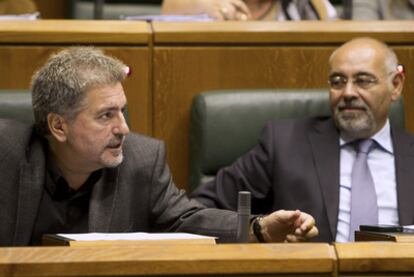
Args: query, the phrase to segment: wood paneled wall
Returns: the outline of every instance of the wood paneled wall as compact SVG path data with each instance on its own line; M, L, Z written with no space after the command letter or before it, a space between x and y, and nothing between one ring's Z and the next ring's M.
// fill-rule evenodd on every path
M42 19L64 19L66 15L65 12L66 7L68 4L67 2L71 0L34 0L35 4L36 4L39 11Z

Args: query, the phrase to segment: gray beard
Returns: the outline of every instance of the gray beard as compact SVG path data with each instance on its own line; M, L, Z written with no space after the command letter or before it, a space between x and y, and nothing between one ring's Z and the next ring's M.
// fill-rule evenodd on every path
M376 127L376 123L374 117L372 113L369 109L362 111L357 115L346 115L340 111L339 111L338 107L336 107L334 116L336 124L339 129L344 137L350 139L356 139L367 138L373 131Z
M114 168L118 166L122 163L123 159L123 153L121 153L121 154L116 157L115 157L111 159L110 160L101 158L101 163L107 168Z

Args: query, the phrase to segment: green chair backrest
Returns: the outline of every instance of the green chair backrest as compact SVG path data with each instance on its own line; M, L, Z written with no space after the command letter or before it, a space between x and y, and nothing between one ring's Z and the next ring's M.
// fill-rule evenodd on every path
M5 118L14 119L30 123L34 123L34 117L33 113L32 106L31 94L29 90L18 90L0 89L0 118Z

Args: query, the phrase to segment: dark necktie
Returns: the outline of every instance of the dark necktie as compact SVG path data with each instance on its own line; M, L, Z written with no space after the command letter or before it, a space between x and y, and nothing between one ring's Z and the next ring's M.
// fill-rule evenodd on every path
M349 241L354 241L354 231L359 229L359 225L374 225L378 223L378 212L377 197L373 180L367 161L369 151L371 151L374 147L376 143L372 140L361 140L355 142L355 145L357 156L352 169L351 182L351 202L350 225Z

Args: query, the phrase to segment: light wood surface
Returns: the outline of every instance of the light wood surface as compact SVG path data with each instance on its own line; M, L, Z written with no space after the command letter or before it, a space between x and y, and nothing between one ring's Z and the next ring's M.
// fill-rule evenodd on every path
M342 274L358 274L358 276L362 276L362 274L387 273L390 275L397 274L403 274L401 276L410 276L414 275L414 243L375 242L360 242L358 243L351 243L337 244L335 245L338 261L338 271Z
M202 44L239 44L243 43L255 45L261 44L276 43L298 44L309 45L337 44L358 36L368 36L377 38L393 44L401 44L405 43L412 44L414 37L414 21L312 21L268 22L254 21L256 22L205 22L187 23L153 22L154 36L154 43L157 45L165 44L169 45L201 43Z
M147 23L134 21L106 20L95 21L93 20L38 20L34 21L0 21L0 43L27 43L31 44L38 43L43 43L47 44L56 43L67 43L71 44L82 43L98 44L137 45L147 45L149 41L149 32Z
M279 275L307 273L313 276L333 276L335 261L333 248L327 244L229 244L227 245L161 245L121 247L44 247L0 248L0 276L94 276L153 275L190 275L225 274L262 275L266 274Z
M247 244L207 245L203 244L183 245L178 244L130 245L124 245L101 247L28 247L0 248L0 276L115 276L168 275L172 276L191 275L197 275L272 276L414 276L414 243L360 242L358 243L339 243L332 245L317 243L293 244Z
M328 60L333 50L345 41L357 36L371 36L383 40L392 46L406 68L407 78L404 91L406 122L409 130L414 132L414 95L409 92L414 91L414 80L410 72L414 72L414 21L396 22L349 22L345 21L331 22L225 22L203 23L167 23L159 22L153 23L154 37L153 66L154 77L153 96L153 135L166 141L168 149L168 159L176 184L183 188L188 188L189 148L189 117L192 98L196 95L207 90L217 89L256 88L327 88Z

